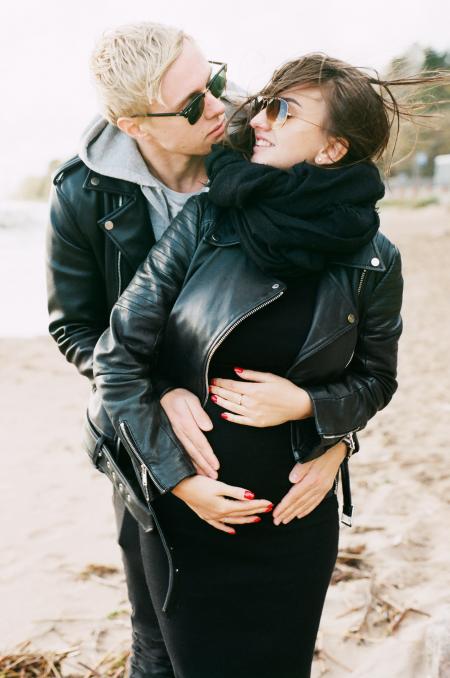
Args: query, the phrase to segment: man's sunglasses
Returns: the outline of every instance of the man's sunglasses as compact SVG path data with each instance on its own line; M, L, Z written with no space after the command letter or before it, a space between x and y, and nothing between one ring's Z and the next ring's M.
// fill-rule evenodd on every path
M222 96L226 87L226 80L227 64L220 62L216 62L210 61L211 64L220 66L219 70L210 80L207 84L203 92L195 96L185 108L178 112L158 113L149 113L135 114L128 117L185 117L191 125L195 124L203 114L205 102L205 96L208 91L215 97L218 98Z
M267 97L257 96L254 100L252 112L254 116L261 111L265 109L267 119L273 130L274 129L281 128L286 122L289 117L298 117L296 116L292 116L289 112L289 104L285 99L278 97ZM321 129L325 129L319 124L306 120L302 117L303 121L321 128Z

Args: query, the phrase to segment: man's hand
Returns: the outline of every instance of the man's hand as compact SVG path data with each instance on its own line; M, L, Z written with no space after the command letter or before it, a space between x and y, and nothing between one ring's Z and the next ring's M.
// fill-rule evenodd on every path
M198 516L217 529L234 535L236 531L225 523L240 524L260 522L260 518L254 514L272 511L273 505L270 501L262 499L255 499L252 492L243 488L232 486L209 478L201 477L197 475L184 479L172 489L172 493L187 504Z
M226 411L220 415L228 421L239 424L257 427L266 427L279 425L288 421L306 418L313 415L312 402L307 392L287 379L271 373L235 368L236 375L247 381L232 380L217 378L213 379L209 388L211 400Z
M161 405L166 412L175 434L189 455L199 475L208 476L216 480L220 464L203 432L212 429L212 422L202 407L199 398L186 389L178 388L167 392L161 400Z
M289 523L294 518L301 518L307 515L317 507L332 486L340 465L346 456L347 448L345 443L339 442L321 456L309 462L295 464L289 476L289 480L294 484L273 511L274 523L276 525Z

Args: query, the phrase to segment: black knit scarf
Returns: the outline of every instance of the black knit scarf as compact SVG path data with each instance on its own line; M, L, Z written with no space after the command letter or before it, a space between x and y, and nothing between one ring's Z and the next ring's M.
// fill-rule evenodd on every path
M209 200L222 208L222 218L232 221L240 237L242 247L261 270L282 277L295 277L311 271L321 271L333 257L354 252L370 241L379 228L379 218L374 204L384 196L384 187L377 168L370 162L330 169L302 162L287 171L264 165L249 162L239 153L216 144L205 162L210 181Z

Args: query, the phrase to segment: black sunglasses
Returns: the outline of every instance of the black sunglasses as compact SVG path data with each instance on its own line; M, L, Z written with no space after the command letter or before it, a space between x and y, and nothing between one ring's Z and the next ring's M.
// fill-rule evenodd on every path
M210 61L211 64L221 66L216 74L209 80L203 92L195 96L185 108L178 112L158 113L149 113L135 114L128 117L138 117L185 117L192 126L200 119L204 109L205 94L209 91L214 97L218 98L222 96L226 87L226 80L227 64L220 62L216 62Z

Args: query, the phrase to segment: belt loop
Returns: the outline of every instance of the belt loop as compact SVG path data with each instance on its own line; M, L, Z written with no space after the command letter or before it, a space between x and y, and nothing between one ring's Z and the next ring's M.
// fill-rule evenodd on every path
M352 518L353 508L351 494L350 475L348 465L348 458L345 458L340 467L341 473L341 477L343 501L343 510L341 520L342 523L350 527L352 524Z

